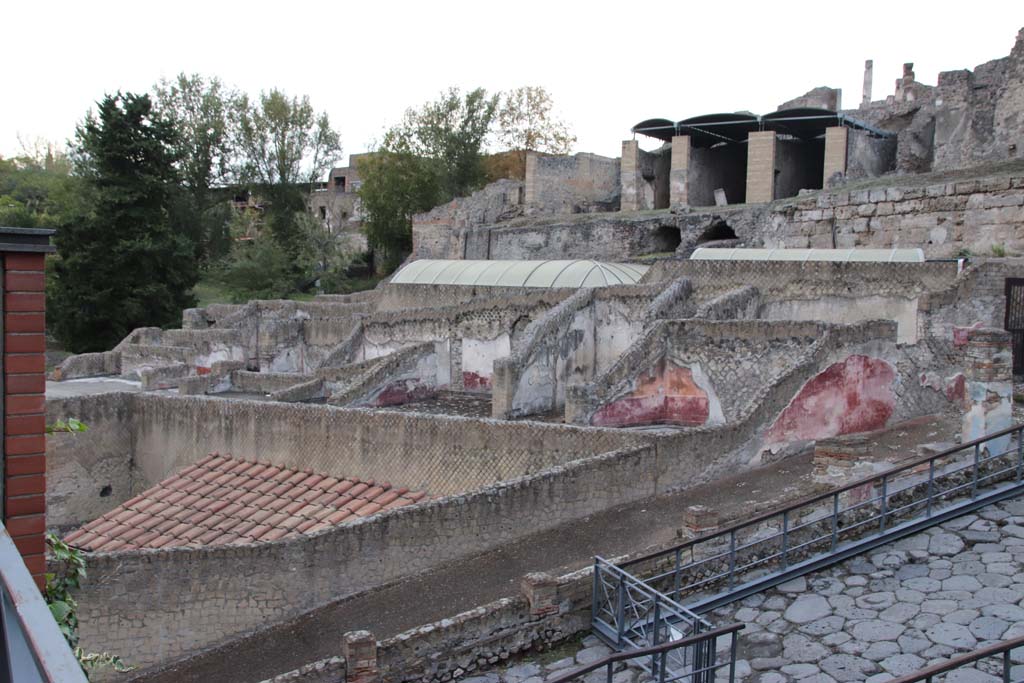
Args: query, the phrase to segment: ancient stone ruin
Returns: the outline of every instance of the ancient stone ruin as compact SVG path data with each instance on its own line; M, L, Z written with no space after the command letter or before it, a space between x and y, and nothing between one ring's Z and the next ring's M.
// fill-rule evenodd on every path
M367 293L187 309L180 330L138 329L109 351L70 357L54 372L48 418L77 417L91 429L50 437L48 523L88 553L89 579L80 592L82 643L90 650L129 653L140 680L410 681L499 680L496 665L523 655L520 673L501 672L501 681L539 681L608 651L593 640L564 667L544 668L526 655L577 638L591 626L592 555L635 557L767 510L1012 426L1014 377L1024 362L1024 30L1008 57L922 85L909 63L892 96L872 102L870 61L859 108L843 110L839 91L819 87L769 113L700 114L682 120L648 119L632 133L664 144L650 152L628 139L621 158L529 155L525 181L503 180L413 218L413 255L389 280ZM797 681L799 664L822 680L857 680L909 671L1024 627L1024 613L999 612L1006 627L964 613L972 638L930 619L909 581L944 569L962 590L969 574L948 549L978 542L953 521L947 530L838 567L834 572L713 613L759 626L741 650L748 681ZM351 169L338 169L311 204L324 220L346 231L358 217ZM984 584L1019 601L1020 558L997 533L969 559L1014 580ZM1011 501L968 523L1024 515ZM986 609L959 595L944 613ZM892 587L856 591L884 578ZM861 596L888 595L862 607Z

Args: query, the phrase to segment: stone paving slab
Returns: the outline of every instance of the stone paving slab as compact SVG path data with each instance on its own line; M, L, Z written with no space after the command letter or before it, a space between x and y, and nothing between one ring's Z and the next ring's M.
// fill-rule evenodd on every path
M1024 633L1024 498L998 503L826 569L791 581L708 614L714 625L744 622L737 670L743 683L839 683L853 681L880 683ZM1001 664L994 657L945 677L948 683L998 683ZM523 664L490 674L492 683L543 683L562 671L540 665L524 676ZM575 655L575 665L583 664L608 650L590 636ZM648 678L634 668L624 668L615 674L617 683L643 683ZM1024 680L1024 654L1015 654L1013 680ZM604 681L605 672L596 672L584 681Z

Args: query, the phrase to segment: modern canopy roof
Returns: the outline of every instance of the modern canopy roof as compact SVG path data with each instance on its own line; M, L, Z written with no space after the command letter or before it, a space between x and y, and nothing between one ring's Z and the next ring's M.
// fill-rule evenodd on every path
M805 262L812 261L843 262L880 262L921 263L925 261L923 250L919 248L897 249L768 249L746 248L697 248L691 255L691 260L778 261L796 261Z
M424 259L410 263L398 271L391 279L391 284L416 284L556 288L583 288L636 283L647 270L646 266L616 263L606 263L589 260L440 260Z
M792 108L774 112L760 116L746 112L709 114L684 119L673 124L667 119L649 119L634 125L631 131L668 142L676 135L689 135L694 146L705 147L724 142L745 142L750 132L762 130L772 130L806 140L820 138L828 127L843 126L863 130L880 137L892 137L894 133L876 128L844 114L827 109L805 108Z

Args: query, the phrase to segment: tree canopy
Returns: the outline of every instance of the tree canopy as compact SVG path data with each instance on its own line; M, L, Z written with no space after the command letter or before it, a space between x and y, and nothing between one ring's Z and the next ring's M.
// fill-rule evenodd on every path
M363 182L360 191L368 241L384 257L378 265L388 270L398 264L411 247L411 216L459 196L468 195L486 183L486 175L481 152L492 125L499 97L488 95L484 89L477 88L464 94L457 88L451 88L418 109L408 109L401 123L387 132L379 149L369 158L360 163L359 172Z
M170 228L169 207L174 187L179 182L174 151L176 136L171 123L154 110L150 96L120 92L104 98L76 131L75 173L83 180L81 190L89 202L75 215L65 217L54 239L59 256L54 265L50 302L51 328L68 349L78 352L109 349L135 327L167 325L180 319L181 310L194 302L191 291L199 273L189 239Z

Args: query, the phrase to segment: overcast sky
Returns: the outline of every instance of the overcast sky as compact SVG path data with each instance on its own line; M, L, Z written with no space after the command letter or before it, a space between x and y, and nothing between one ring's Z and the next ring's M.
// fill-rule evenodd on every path
M295 95L308 94L316 110L326 110L341 135L345 154L364 151L407 107L422 104L450 85L498 91L524 85L543 85L553 96L560 114L578 135L576 150L617 157L632 125L651 116L679 119L704 113L744 110L763 113L817 85L842 87L845 107L860 102L864 59L874 59L874 100L889 95L905 61L914 61L918 80L933 85L939 71L968 68L1008 54L1024 21L1024 3L1019 0L956 2L861 1L849 2L655 2L563 2L556 0L514 2L394 2L343 0L302 3L277 1L71 2L9 1L0 14L0 52L5 100L0 109L0 156L19 152L18 137L66 141L88 108L105 93L118 90L145 91L158 79L186 71L218 76L226 83L253 94L275 86Z

